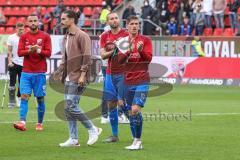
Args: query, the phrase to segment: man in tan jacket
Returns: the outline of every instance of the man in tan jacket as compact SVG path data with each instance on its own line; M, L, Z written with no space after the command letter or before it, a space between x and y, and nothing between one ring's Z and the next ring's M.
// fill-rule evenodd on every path
M80 146L78 139L78 133L77 120L81 122L88 131L89 133L89 138L87 144L90 145L94 144L98 140L98 136L101 134L102 130L101 128L97 128L92 122L84 113L83 111L78 105L80 99L80 95L84 92L89 81L89 73L91 62L91 44L90 37L86 33L79 29L76 25L77 18L75 12L70 10L66 10L68 11L63 12L61 16L61 22L62 28L67 30L66 34L63 41L64 52L61 65L59 68L65 70L66 73L64 77L64 82L65 94L64 98L65 102L65 115L68 122L70 138L66 142L58 144L61 147L71 147Z

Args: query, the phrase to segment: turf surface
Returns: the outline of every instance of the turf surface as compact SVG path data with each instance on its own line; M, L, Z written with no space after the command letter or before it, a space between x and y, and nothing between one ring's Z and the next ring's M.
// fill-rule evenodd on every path
M81 146L78 148L59 148L58 143L65 141L68 137L68 132L66 122L59 120L55 114L55 107L58 102L62 100L63 95L54 91L49 86L47 89L47 98L46 96L47 108L43 132L35 132L35 122L37 118L36 106L32 97L29 104L28 123L26 132L20 132L13 129L12 122L18 120L18 109L7 109L9 108L0 109L0 160L73 160L77 159L92 160L121 160L123 159L140 160L235 160L240 159L240 98L240 87L194 86L174 86L172 91L167 94L156 97L149 98L143 110L144 114L143 143L144 149L140 151L128 151L123 148L131 143L131 139L129 125L120 124L120 142L115 144L105 144L100 142L110 134L110 129L109 125L101 125L99 119L94 119L94 123L98 126L103 128L103 132L99 140L94 146L90 147L86 145L88 134L81 124L79 124L79 138ZM86 112L99 105L100 100L87 97L82 97L80 104ZM101 89L101 85L91 85L91 87ZM3 80L0 83L1 92L3 89Z

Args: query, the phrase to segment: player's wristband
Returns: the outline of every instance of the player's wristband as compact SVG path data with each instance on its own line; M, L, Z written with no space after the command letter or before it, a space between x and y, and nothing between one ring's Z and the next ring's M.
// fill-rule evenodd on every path
M41 49L39 47L37 50L38 55L39 54L41 53Z
M115 57L118 53L118 49L116 47L113 52L112 57Z

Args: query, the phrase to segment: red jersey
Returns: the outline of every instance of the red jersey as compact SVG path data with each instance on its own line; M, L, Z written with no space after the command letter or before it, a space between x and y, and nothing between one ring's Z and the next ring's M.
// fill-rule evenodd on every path
M131 52L127 51L124 55L128 58L125 68L125 84L131 85L135 85L140 84L147 82L150 82L150 78L148 70L148 67L152 59L152 41L148 37L141 35L137 35L131 42L132 50ZM143 44L143 45L140 50L139 48L138 50L137 45L139 42Z
M19 42L18 49L18 53L19 57L24 57L23 68L23 72L34 73L44 73L47 71L47 67L46 58L49 58L51 55L52 49L51 44L51 40L50 36L46 33L41 31L36 32L38 33L33 34L29 32L26 33L21 36ZM39 53L35 52L31 53L29 53L29 46L33 46L31 45L39 45L41 48L41 52Z
M122 29L116 34L112 34L112 32L110 31L105 32L101 35L100 40L100 47L101 49L106 47L106 45L110 43L118 44L120 44L116 42L120 41L123 38L128 36L129 35L127 31L123 29ZM118 63L118 57L122 55L117 54L117 55L108 59L108 64L106 72L108 74L119 74L124 73L125 67L125 63Z

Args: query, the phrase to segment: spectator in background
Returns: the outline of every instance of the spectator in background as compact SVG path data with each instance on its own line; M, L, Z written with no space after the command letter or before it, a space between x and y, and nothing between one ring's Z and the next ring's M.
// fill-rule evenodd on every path
M91 28L100 28L100 22L97 20L99 20L101 11L100 8L96 7L93 9L93 10L92 14L91 19L94 19L94 21L92 21L91 26Z
M193 17L192 21L193 19L192 23L193 27L197 27L195 26L196 24L196 20L197 12L201 12L202 6L203 6L202 1L203 0L197 0L192 4L193 12Z
M42 7L40 6L39 5L36 9L35 13L37 16L39 20L39 22L38 26L39 30L44 31L44 26L42 12Z
M204 57L205 56L205 52L204 54L201 44L201 40L199 36L195 36L193 41L192 42L192 57Z
M185 16L186 18L186 13L184 7L184 2L181 2L180 6L177 13L177 26L181 26L183 24L183 20Z
M184 13L183 14L185 18L187 16L189 19L190 17L190 12L192 12L191 7L189 3L189 0L183 0L184 6ZM190 23L190 18L189 20Z
M237 14L237 31L236 36L240 36L240 9L239 7Z
M6 22L6 18L2 10L0 8L0 25L7 23Z
M158 18L160 22L159 23L163 29L163 31L165 31L167 27L167 24L169 20L169 11L167 5L167 0L162 0L158 2L157 5L157 12L158 10L157 16L160 18Z
M149 19L150 21L153 13L153 8L149 5L149 1L148 0L144 0L143 2L144 6L142 8L142 14L141 18L143 19L147 19L145 20ZM143 34L146 35L152 35L152 30L153 28L152 24L148 23L150 22L144 21L143 24Z
M106 4L104 5L109 6L111 7L111 11L113 8L113 1L115 0L105 0Z
M203 9L202 9L204 14L205 22L204 20L205 26L205 27L210 28L212 28L212 21L211 17L212 19L213 5L213 0L203 0Z
M194 1L193 0L189 0L188 2L189 10L190 19L190 23L194 28L194 23L196 15L194 12L194 8L193 7Z
M180 35L189 36L191 35L192 30L191 29L191 25L189 23L189 19L186 15L186 18L185 16L183 22L184 22L180 27Z
M156 0L149 0L149 5L153 8L157 7L156 6Z
M132 5L128 5L128 7L124 10L122 18L124 21L123 20L123 25L124 29L126 25L126 21L125 21L128 17L132 15L136 15L136 13L134 7Z
M220 28L224 29L224 13L227 5L226 0L213 0L213 11L216 24L217 29L218 28Z
M102 29L106 26L107 16L111 11L111 7L107 5L108 6L103 6L103 8L101 12L100 17L99 19L101 24L100 28L102 28Z
M168 0L168 9L170 13L170 16L174 16L177 17L177 11L180 5L181 0Z
M196 12L196 16L195 25L194 25L196 29L196 35L199 36L203 34L204 26L204 13L200 11L202 11L202 5L200 4L198 4Z
M230 20L231 28L235 29L237 26L236 27L237 23L237 12L240 5L240 1L238 0L230 0L230 3L228 5L230 10L229 15Z
M56 19L56 29L55 33L56 32L55 34L63 34L63 32L61 28L61 14L66 10L66 6L64 4L64 0L58 0L58 5L54 8L53 13L53 14Z
M170 21L167 25L167 33L170 35L177 35L177 24L176 23L175 18L173 15L170 19Z
M122 3L122 0L113 0L112 6L112 10L113 10L119 5Z
M48 33L49 34L53 34L53 29L56 24L56 19L54 17L53 12L49 12L51 13L46 13L43 20L44 26L44 31Z
M78 22L77 25L80 29L81 28L84 26L85 22L85 14L83 12L83 8L81 7L79 7L79 10L76 14L78 18Z

